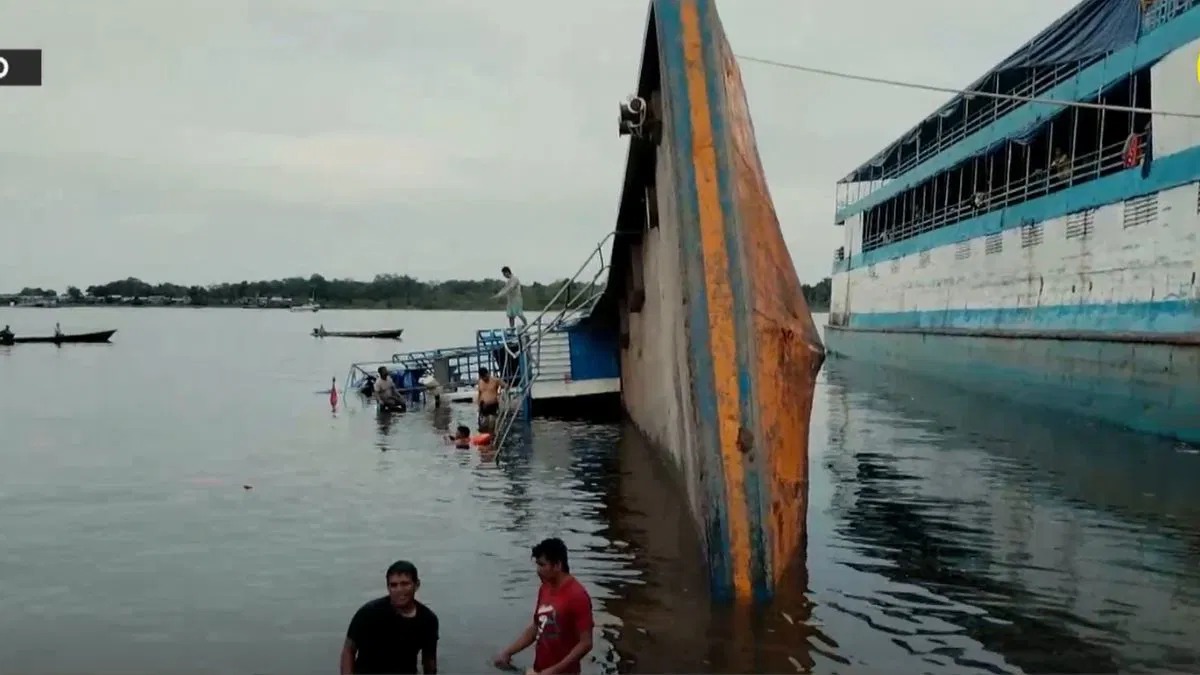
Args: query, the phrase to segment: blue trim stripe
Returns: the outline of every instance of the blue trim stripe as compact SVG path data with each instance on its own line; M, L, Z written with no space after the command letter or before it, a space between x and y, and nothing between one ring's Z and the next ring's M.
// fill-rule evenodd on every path
M1041 95L1045 98L1074 101L1088 99L1131 73L1153 64L1172 52L1200 37L1200 5L1180 15L1170 22L1156 29L1138 41L1112 54ZM991 144L1017 134L1030 126L1055 115L1062 107L1046 104L1024 104L898 177L890 183L855 202L836 210L836 220L840 221L871 208L961 162ZM1195 86L1195 82L1190 80L1178 86Z
M1026 222L1042 222L1089 208L1096 208L1191 183L1200 180L1200 145L1177 153L1153 159L1149 176L1142 179L1140 166L938 229L857 255L835 264L835 273L885 262L931 249L1019 227Z
M924 334L880 333L829 326L826 332L826 344L833 355L907 370L1009 398L1026 405L1076 413L1136 430L1200 444L1200 389L1195 376L1196 346L1142 345L1132 349L1127 343L1095 343L1067 340L1019 340Z
M724 60L719 48L723 41L713 32L718 20L712 0L699 0L700 27L705 64L705 80L715 144L718 184L733 303L740 416L745 426L757 429L756 384L754 374L752 282L746 275L741 219L736 196L736 187L731 171L737 160L730 147L729 123L725 115L730 108L724 80ZM750 543L751 580L755 599L769 600L771 588L767 557L768 548L763 541L766 506L760 484L760 471L753 463L743 462L744 485Z
M921 310L897 312L857 313L850 316L850 327L866 329L912 328L991 329L1099 332L1104 333L1123 333L1194 334L1200 331L1200 299L1169 299L1164 301L1109 304L1075 304L1017 308Z
M666 105L670 118L672 151L681 239L681 261L688 287L689 337L688 355L692 373L691 391L696 408L698 431L704 438L700 447L708 451L720 449L715 379L712 364L708 326L709 309L704 276L703 252L698 226L698 197L695 168L692 156L693 131L691 122L679 0L655 0L653 7L663 82L667 90ZM704 482L707 489L705 521L706 550L710 568L710 588L715 596L728 596L733 586L733 570L725 501L725 488L721 466L721 456L704 455Z

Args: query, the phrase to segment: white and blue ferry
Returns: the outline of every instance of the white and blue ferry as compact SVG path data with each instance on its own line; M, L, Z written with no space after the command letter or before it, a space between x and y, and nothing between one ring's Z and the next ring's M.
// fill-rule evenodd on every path
M906 368L1036 405L1080 413L1142 431L1200 444L1200 115L1200 0L1085 0L966 89L1001 96L959 95L840 181L836 219L846 239L835 255L827 345L831 355Z

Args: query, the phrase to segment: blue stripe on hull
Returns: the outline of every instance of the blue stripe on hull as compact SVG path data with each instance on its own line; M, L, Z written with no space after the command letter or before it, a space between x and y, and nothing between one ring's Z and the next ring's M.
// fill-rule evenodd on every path
M881 333L828 326L825 341L831 355L914 371L970 389L1003 396L1040 408L1070 412L1136 430L1200 444L1200 347L1144 344L956 336L925 333Z
M988 329L1118 332L1184 334L1200 332L1200 300L1164 300L1166 301L1111 304L1075 304L1019 308L955 309L851 314L849 323L851 328L877 329L914 328Z

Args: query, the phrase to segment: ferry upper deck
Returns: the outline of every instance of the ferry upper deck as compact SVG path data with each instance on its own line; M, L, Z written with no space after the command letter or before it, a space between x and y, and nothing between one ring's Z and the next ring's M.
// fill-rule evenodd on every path
M1197 167L1200 161L1189 154L1200 139L1200 126L1194 118L1153 115L1148 111L1200 112L1200 85L1197 81L1195 44L1200 38L1200 0L1084 0L963 91L995 95L959 94L839 182L836 225L851 225L846 246L835 252L835 272L872 262L870 252L900 242L998 210L1123 173L1142 180L1125 182L1116 192L1106 183L1103 195L1073 199L1075 208L1089 208L1087 201L1127 199L1197 180L1198 169L1157 171L1150 181L1150 160ZM1181 62L1168 69L1154 67L1169 57Z

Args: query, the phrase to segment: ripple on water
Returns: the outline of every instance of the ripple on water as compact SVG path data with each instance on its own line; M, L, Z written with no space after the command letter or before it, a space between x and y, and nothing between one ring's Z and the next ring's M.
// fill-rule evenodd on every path
M469 405L442 421L420 412L381 421L351 396L334 417L317 391L336 373L370 346L298 339L286 313L117 312L102 319L123 322L121 343L105 350L0 354L0 426L6 437L0 456L0 592L0 664L9 672L168 672L329 672L348 620L358 604L383 592L382 570L395 558L411 558L422 570L421 597L441 614L445 672L482 672L487 657L528 621L536 587L529 546L545 536L562 536L571 548L573 569L593 593L601 641L588 668L606 672L1099 672L1197 668L1200 627L1200 455L1179 447L948 390L913 377L828 363L813 407L807 548L804 558L783 571L773 604L754 610L710 604L696 535L681 495L642 440L623 426L540 421L499 465L476 450L456 451L441 440L447 424L472 421ZM191 364L186 398L155 395L165 362ZM84 391L104 391L65 412L47 404L67 376ZM443 315L397 313L419 341L437 323ZM379 315L346 312L347 321L377 322ZM467 316L460 328L464 340L479 319ZM61 635L72 635L73 650L60 649Z

